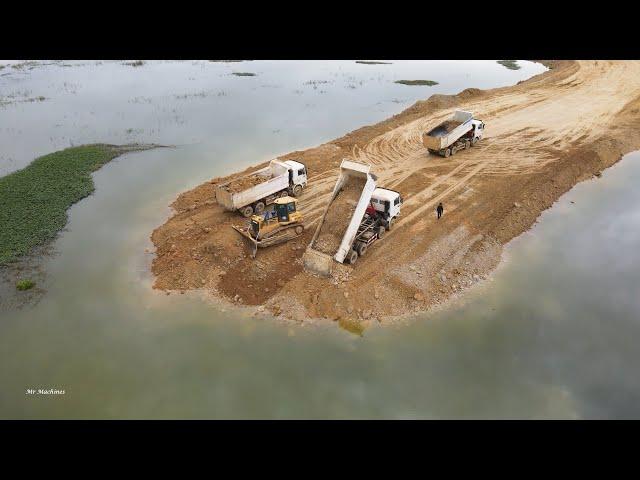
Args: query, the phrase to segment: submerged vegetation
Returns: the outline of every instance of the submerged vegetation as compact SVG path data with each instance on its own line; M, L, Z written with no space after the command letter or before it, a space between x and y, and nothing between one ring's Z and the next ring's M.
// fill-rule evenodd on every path
M152 148L138 145L120 147L111 145L97 144L69 148L40 157L23 169L0 178L0 265L6 264L29 252L33 248L51 239L67 224L67 208L94 192L94 184L90 174L123 152Z
M412 86L419 85L433 86L438 84L438 82L431 80L398 80L394 82L398 84L408 85Z
M521 68L519 64L518 65L517 60L499 60L496 62L507 68L511 70L518 70Z
M28 290L34 287L35 286L35 282L31 280L28 279L24 279L17 282L16 286L17 290L23 291Z

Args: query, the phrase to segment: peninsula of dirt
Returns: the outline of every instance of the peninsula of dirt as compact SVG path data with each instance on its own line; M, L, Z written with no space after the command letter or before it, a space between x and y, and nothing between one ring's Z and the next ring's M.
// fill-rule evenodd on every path
M364 127L326 144L282 156L306 163L310 181L298 204L307 224L304 235L288 243L261 250L253 260L246 243L230 226L246 221L236 213L227 212L215 202L214 187L255 170L259 165L223 178L216 178L180 195L172 205L175 213L151 235L157 252L152 266L156 288L167 291L201 289L240 305L253 305L266 312L298 321L322 318L363 325L430 308L482 280L499 262L504 244L531 227L541 213L578 182L589 179L619 160L624 153L640 148L640 61L549 61L549 71L513 86L489 90L467 89L456 95L435 95L378 124ZM331 278L319 278L304 271L301 259L330 197L344 158L371 165L379 186L399 191L405 200L399 222L352 267L340 264ZM449 118L456 109L468 110L486 124L485 138L476 146L445 159L428 153L422 144L422 135ZM446 214L437 221L434 208L443 201Z

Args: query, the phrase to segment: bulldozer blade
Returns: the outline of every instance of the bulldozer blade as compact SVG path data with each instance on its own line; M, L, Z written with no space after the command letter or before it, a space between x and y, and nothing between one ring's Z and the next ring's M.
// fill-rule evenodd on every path
M257 243L255 239L249 235L246 231L239 227L232 224L232 228L242 235L245 238L251 242L252 246L252 258L255 258L257 251Z

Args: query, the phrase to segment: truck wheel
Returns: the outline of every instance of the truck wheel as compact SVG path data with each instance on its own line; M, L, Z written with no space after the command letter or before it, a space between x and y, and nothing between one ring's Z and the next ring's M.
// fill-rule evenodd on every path
M298 184L293 187L293 195L294 197L298 197L301 193L303 188L302 185Z
M456 147L452 147L451 149L451 153L452 157L457 151L457 148Z
M253 213L253 207L250 205L249 205L240 210L240 211L243 216L247 218L251 217Z
M295 231L296 235L301 235L303 233L304 229L304 227L300 225L295 227Z
M471 142L468 140L466 140L465 143L465 149L469 149L471 145Z
M289 192L286 190L281 190L283 191L279 192L278 196L281 198L282 198L289 195Z
M479 138L475 137L471 140L471 146L475 146L478 141L478 139Z
M363 257L367 250L367 244L362 242L358 244L356 248L359 257Z
M254 210L255 214L259 215L263 213L265 208L265 206L264 202L260 201L255 203Z
M379 226L378 229L378 239L382 239L384 236L386 232L386 230L384 226Z
M451 152L452 151L448 148L446 149L445 149L444 153L444 157L447 158L450 156Z
M351 250L347 256L348 263L353 265L354 264L355 264L358 258L358 254L355 250Z
M387 231L390 230L393 223L393 218L389 218L386 223L385 227Z

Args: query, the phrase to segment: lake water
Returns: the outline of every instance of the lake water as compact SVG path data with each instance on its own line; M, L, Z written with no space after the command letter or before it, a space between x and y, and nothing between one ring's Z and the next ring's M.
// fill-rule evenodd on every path
M639 155L631 154L597 180L578 185L540 218L539 224L507 247L506 259L490 281L470 291L463 301L392 328L372 327L361 338L331 325L290 327L215 305L195 293L167 296L151 289L149 233L169 216L168 204L182 191L211 178L296 149L313 146L392 115L431 93L454 93L468 87L486 88L511 84L545 70L539 65L522 61L523 70L511 71L493 62L395 62L391 65L363 65L352 62L252 62L222 64L207 62L151 62L137 68L116 62L71 62L0 71L0 96L22 99L44 96L45 100L0 106L0 167L6 173L27 164L35 156L68 146L91 142L154 142L175 145L179 148L132 153L116 159L95 174L96 193L70 209L68 226L55 243L56 255L45 260L47 293L37 305L0 315L0 418L640 418L640 382L634 370L640 356L635 340L640 338L640 260L636 253L640 238ZM429 79L441 82L435 87L411 87L392 83L398 79ZM64 396L26 396L27 388L64 388ZM256 77L235 77L233 72L256 72Z

